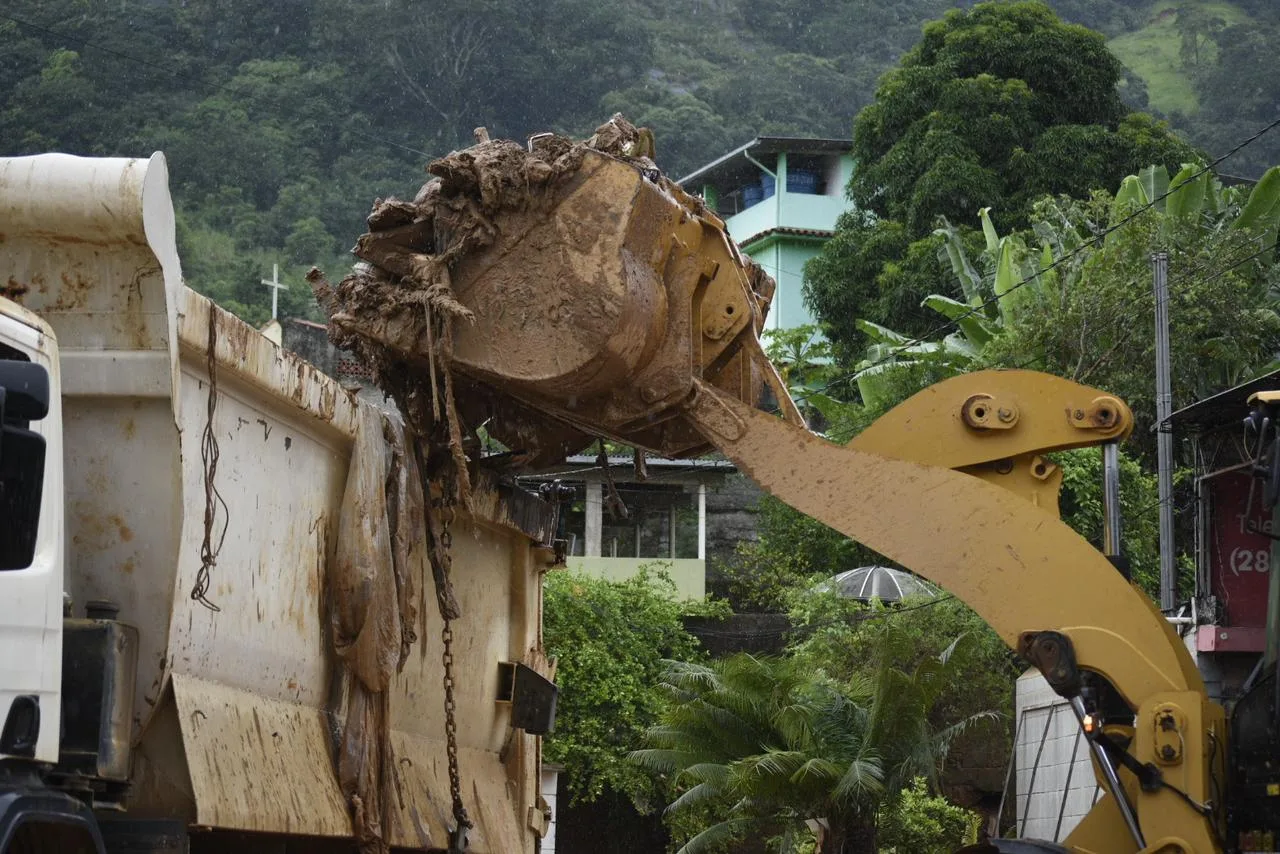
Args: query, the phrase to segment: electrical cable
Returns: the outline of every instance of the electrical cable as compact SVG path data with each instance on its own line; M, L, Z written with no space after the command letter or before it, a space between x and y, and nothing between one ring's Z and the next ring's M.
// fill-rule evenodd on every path
M1074 249L1058 258L1036 273L1017 282L1001 294L994 295L966 312L939 325L924 335L894 346L893 351L859 370L864 371L892 362L903 350L930 342L940 334L952 328L959 328L960 322L997 303L1004 298L1090 248L1100 245L1106 238L1153 208L1172 194L1209 172L1240 151L1280 125L1280 118L1277 118L1218 157L1177 185L1172 185L1163 193L1134 210L1117 222L1083 241ZM854 376L848 375L836 379L809 395L821 393L838 384L849 382Z
M1247 246L1256 241L1263 241L1259 248L1243 256L1234 258L1207 276L1197 280L1202 284L1210 283L1235 270L1247 263L1273 250L1273 246L1267 245L1264 237L1251 237L1243 243ZM1133 298L1113 313L1112 330L1125 325L1132 327L1131 318L1139 309L1146 310L1154 305L1154 293L1147 291ZM1209 259L1171 279L1168 298L1171 302L1178 294L1174 286L1191 281L1214 265L1214 259ZM825 438L838 444L842 444L857 434L858 430L854 429L834 434L830 434ZM1030 357L1014 369L1023 368L1037 361L1038 357Z

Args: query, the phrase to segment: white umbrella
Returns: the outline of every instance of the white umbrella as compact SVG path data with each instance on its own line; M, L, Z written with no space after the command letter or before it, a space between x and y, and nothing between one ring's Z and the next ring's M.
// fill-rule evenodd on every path
M886 603L896 602L908 597L919 596L936 597L936 589L907 571L881 566L865 566L840 573L818 587L820 591L834 590L839 596L864 601L876 599Z

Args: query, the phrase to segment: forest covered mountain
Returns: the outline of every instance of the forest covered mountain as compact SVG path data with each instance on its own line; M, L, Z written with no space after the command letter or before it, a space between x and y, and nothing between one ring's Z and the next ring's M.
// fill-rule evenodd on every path
M595 0L115 0L10 0L0 8L0 152L10 155L56 150L95 155L167 154L178 208L185 273L189 281L255 323L266 320L270 298L258 281L278 261L295 286L282 296L285 311L304 315L315 311L300 274L314 262L339 274L374 197L415 192L427 160L469 143L475 126L518 139L543 129L585 134L616 110L655 130L659 162L676 177L760 134L849 136L853 116L872 99L877 78L919 39L923 24L959 4L946 0ZM1270 60L1280 29L1267 1L1049 0L1061 18L1101 31L1129 70L1122 93L1129 104L1163 117L1208 155L1218 155L1280 114L1280 67ZM1280 160L1280 138L1264 138L1223 169L1251 177Z

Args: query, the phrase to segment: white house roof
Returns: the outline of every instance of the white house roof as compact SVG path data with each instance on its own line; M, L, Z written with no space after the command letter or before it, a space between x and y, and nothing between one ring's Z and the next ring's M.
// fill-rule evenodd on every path
M683 186L706 177L711 173L720 171L724 167L734 167L744 163L749 163L748 156L755 157L782 152L804 154L839 154L848 153L852 147L852 140L846 139L762 136L708 163L676 182Z

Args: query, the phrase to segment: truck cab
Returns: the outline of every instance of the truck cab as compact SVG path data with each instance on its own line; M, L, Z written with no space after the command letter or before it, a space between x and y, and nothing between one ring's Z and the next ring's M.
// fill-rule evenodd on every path
M91 811L93 797L78 797L51 783L59 764L63 730L64 568L63 471L59 364L56 338L45 321L8 299L0 298L0 517L6 521L0 529L0 705L0 851L21 852L34 845L54 844L69 852L102 852L102 841Z
M63 555L61 436L56 340L49 327L36 316L7 299L0 299L0 416L3 420L0 442L0 514L7 520L0 532L0 648L6 651L0 662L0 719L0 761L20 760L53 763L57 761L60 717L60 694Z

